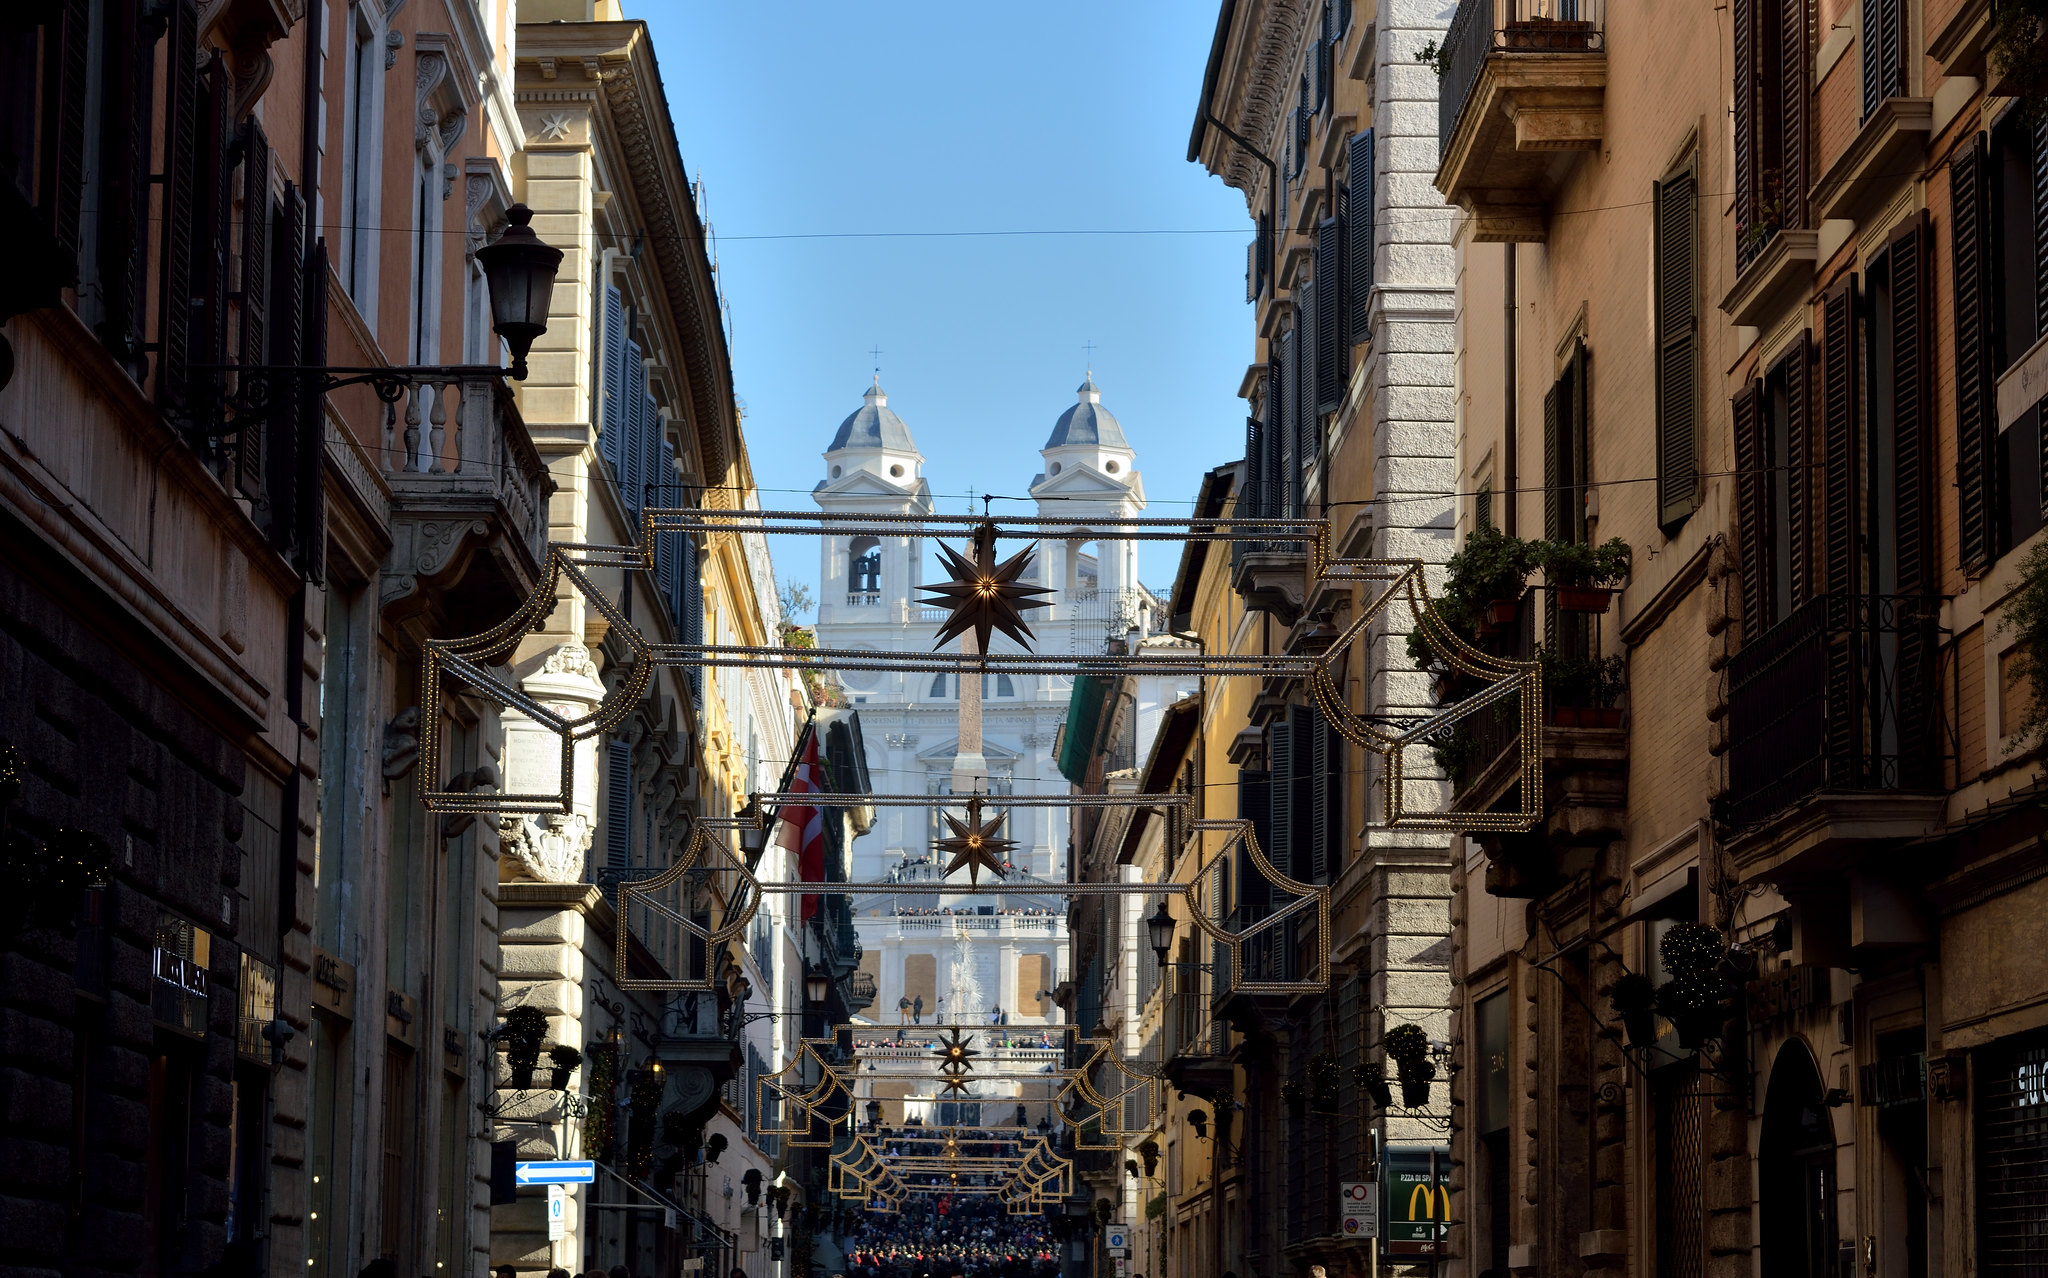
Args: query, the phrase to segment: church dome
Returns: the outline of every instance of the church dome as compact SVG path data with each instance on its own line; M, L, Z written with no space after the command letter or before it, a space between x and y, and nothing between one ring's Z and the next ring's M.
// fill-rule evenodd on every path
M915 446L907 426L900 416L887 407L887 395L877 382L863 395L863 406L842 421L828 451L863 448L902 452L916 452Z
M1078 387L1078 403L1059 416L1045 450L1073 445L1120 449L1129 447L1117 419L1100 405L1100 391L1090 376Z

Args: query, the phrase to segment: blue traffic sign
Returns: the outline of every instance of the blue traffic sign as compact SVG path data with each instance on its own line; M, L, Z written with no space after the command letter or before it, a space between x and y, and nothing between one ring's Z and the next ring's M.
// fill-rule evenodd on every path
M545 1161L517 1162L515 1169L515 1183L520 1186L595 1183L595 1162L586 1161Z

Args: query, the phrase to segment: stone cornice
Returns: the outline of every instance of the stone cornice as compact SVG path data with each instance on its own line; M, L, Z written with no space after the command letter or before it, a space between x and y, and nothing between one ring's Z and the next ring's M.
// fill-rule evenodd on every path
M1217 87L1217 101L1204 104L1236 132L1262 146L1269 157L1279 162L1280 132L1295 95L1304 38L1313 12L1308 0L1244 0L1227 43ZM1229 185L1251 196L1265 175L1264 167L1241 147L1212 129L1203 147L1206 165Z

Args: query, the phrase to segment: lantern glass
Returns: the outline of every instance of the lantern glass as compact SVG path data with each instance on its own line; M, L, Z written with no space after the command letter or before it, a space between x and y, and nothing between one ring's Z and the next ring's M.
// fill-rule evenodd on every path
M807 998L809 1002L815 1005L822 1005L826 1000L829 984L829 978L823 968L814 966L808 970L805 980Z
M529 226L533 212L523 204L514 204L507 212L509 225L497 241L478 250L476 256L485 273L493 314L493 328L506 342L512 358L511 373L516 380L524 380L527 374L527 355L535 339L546 330L555 278L564 252L541 241Z
M1146 924L1150 947L1154 950L1162 967L1166 962L1175 932L1175 920L1163 899L1152 916L1147 917Z

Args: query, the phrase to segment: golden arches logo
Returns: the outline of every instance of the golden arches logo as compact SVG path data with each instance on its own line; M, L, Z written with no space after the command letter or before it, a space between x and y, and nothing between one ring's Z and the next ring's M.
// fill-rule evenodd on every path
M1449 1190L1447 1185L1434 1187L1427 1183L1419 1183L1411 1191L1408 1206L1408 1217L1409 1221L1442 1219L1447 1222L1449 1215ZM1417 1202L1419 1196L1423 1214L1417 1216ZM1442 1216L1438 1217L1437 1208L1441 1202Z

